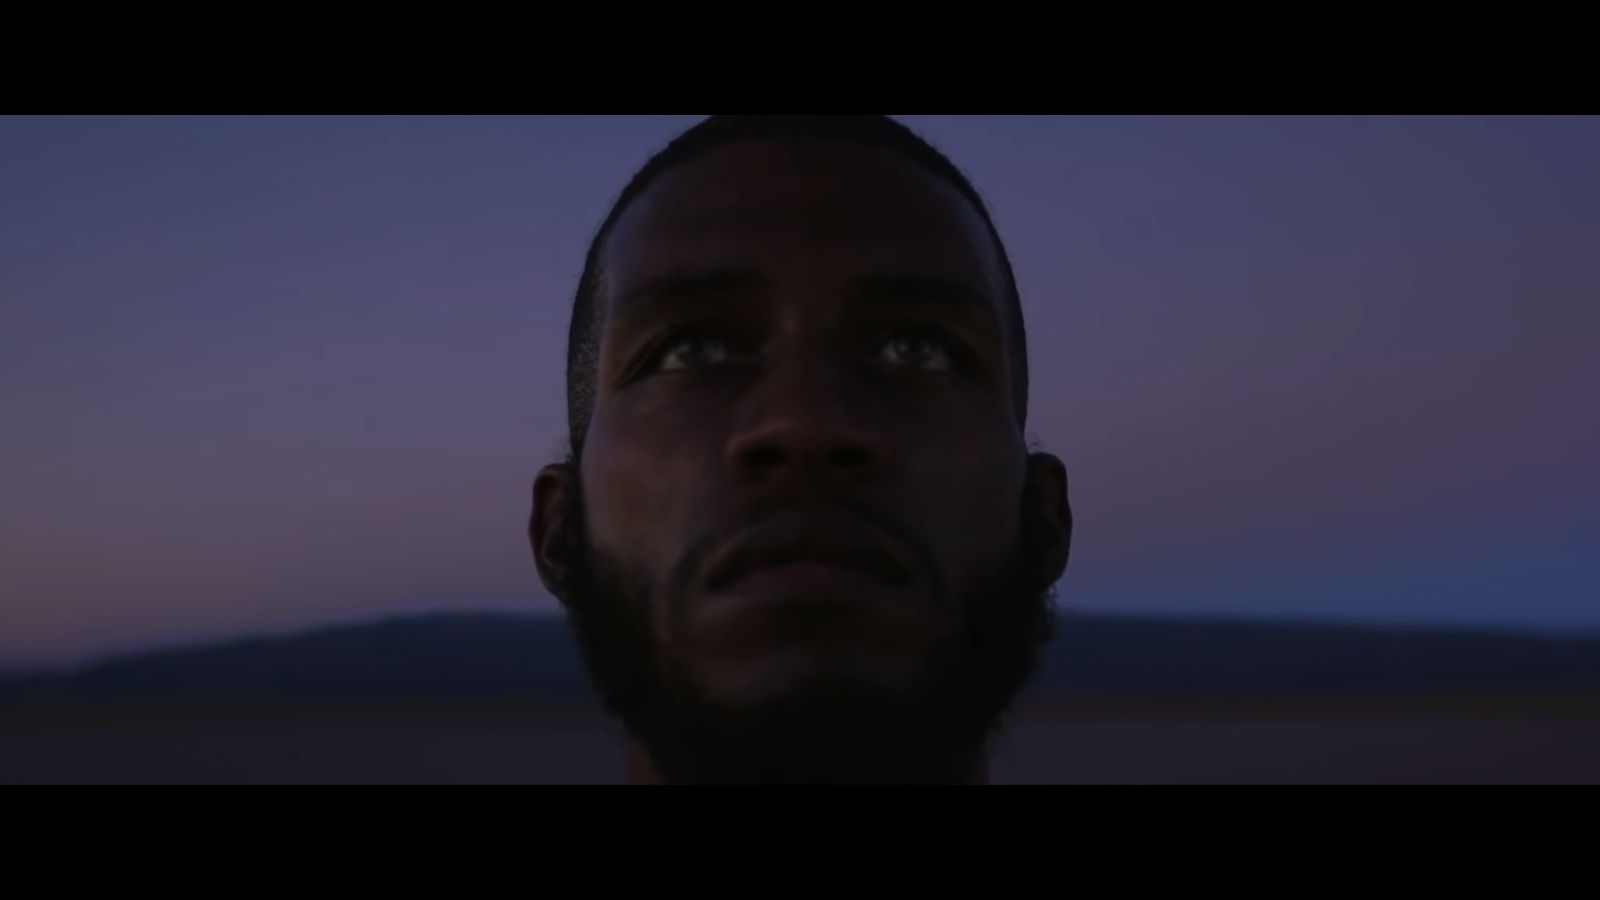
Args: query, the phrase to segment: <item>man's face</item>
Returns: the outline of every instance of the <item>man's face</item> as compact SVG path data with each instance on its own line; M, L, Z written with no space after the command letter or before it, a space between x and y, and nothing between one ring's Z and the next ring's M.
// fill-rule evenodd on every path
M542 574L571 610L602 689L660 764L684 774L721 739L771 757L774 742L803 743L838 776L866 741L889 753L898 735L969 754L1030 662L1046 612L1045 593L1064 568L1070 524L1060 463L1027 453L1013 405L1001 264L981 216L954 187L888 151L828 140L745 141L710 151L663 175L623 213L602 249L601 335L595 406L577 472L554 466L539 479L533 536ZM722 766L774 772L784 764L726 758ZM895 746L901 763L915 747Z

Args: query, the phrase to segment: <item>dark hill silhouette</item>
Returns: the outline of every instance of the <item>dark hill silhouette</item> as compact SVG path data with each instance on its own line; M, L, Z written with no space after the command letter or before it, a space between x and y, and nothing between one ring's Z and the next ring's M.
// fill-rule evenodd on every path
M1343 692L1600 690L1600 640L1483 632L1071 615L1066 618L1030 693L1153 697L1306 695ZM565 623L549 617L469 614L412 617L159 651L102 662L60 676L0 679L0 703L11 707L74 703L156 702L183 703L464 700L593 699Z

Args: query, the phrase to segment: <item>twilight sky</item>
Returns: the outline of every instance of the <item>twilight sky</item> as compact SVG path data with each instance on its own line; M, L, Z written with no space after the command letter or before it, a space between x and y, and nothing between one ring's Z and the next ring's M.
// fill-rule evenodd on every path
M111 651L429 610L550 610L522 537L531 480L565 437L562 392L566 319L588 239L628 175L694 116L508 118L0 118L0 666L68 662ZM991 204L1024 293L1035 384L1029 437L1069 462L1078 524L1073 566L1058 587L1063 609L1600 630L1600 332L1600 118L1108 118L903 116L966 170Z

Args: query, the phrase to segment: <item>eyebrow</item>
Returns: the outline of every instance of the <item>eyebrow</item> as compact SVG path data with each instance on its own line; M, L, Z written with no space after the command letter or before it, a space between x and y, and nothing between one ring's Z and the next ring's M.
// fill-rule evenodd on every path
M753 270L729 268L712 269L675 272L651 279L618 298L614 315L623 322L646 315L653 309L690 300L742 294L753 294L765 291L769 286L769 280Z
M993 304L984 294L969 287L960 281L946 277L930 275L865 276L854 284L852 293L859 299L867 301L900 303L912 306L926 306L957 315L998 333L998 324Z
M653 278L621 295L611 317L614 332L625 335L646 325L658 312L696 303L759 295L771 291L772 280L755 269L725 267L676 271ZM983 293L952 277L929 274L866 275L852 280L847 293L864 308L887 306L921 309L959 319L996 342L1002 333L994 305Z

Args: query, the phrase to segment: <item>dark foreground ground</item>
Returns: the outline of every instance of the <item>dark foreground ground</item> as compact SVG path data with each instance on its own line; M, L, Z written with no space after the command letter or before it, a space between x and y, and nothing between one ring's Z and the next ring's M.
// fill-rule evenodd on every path
M1568 698L1387 698L1312 704L1189 702L1181 706L1066 702L1032 705L1015 721L994 762L994 780L1007 784L1600 784L1600 703ZM507 706L58 711L0 718L0 784L487 784L598 785L619 783L621 756L614 730L589 708Z

